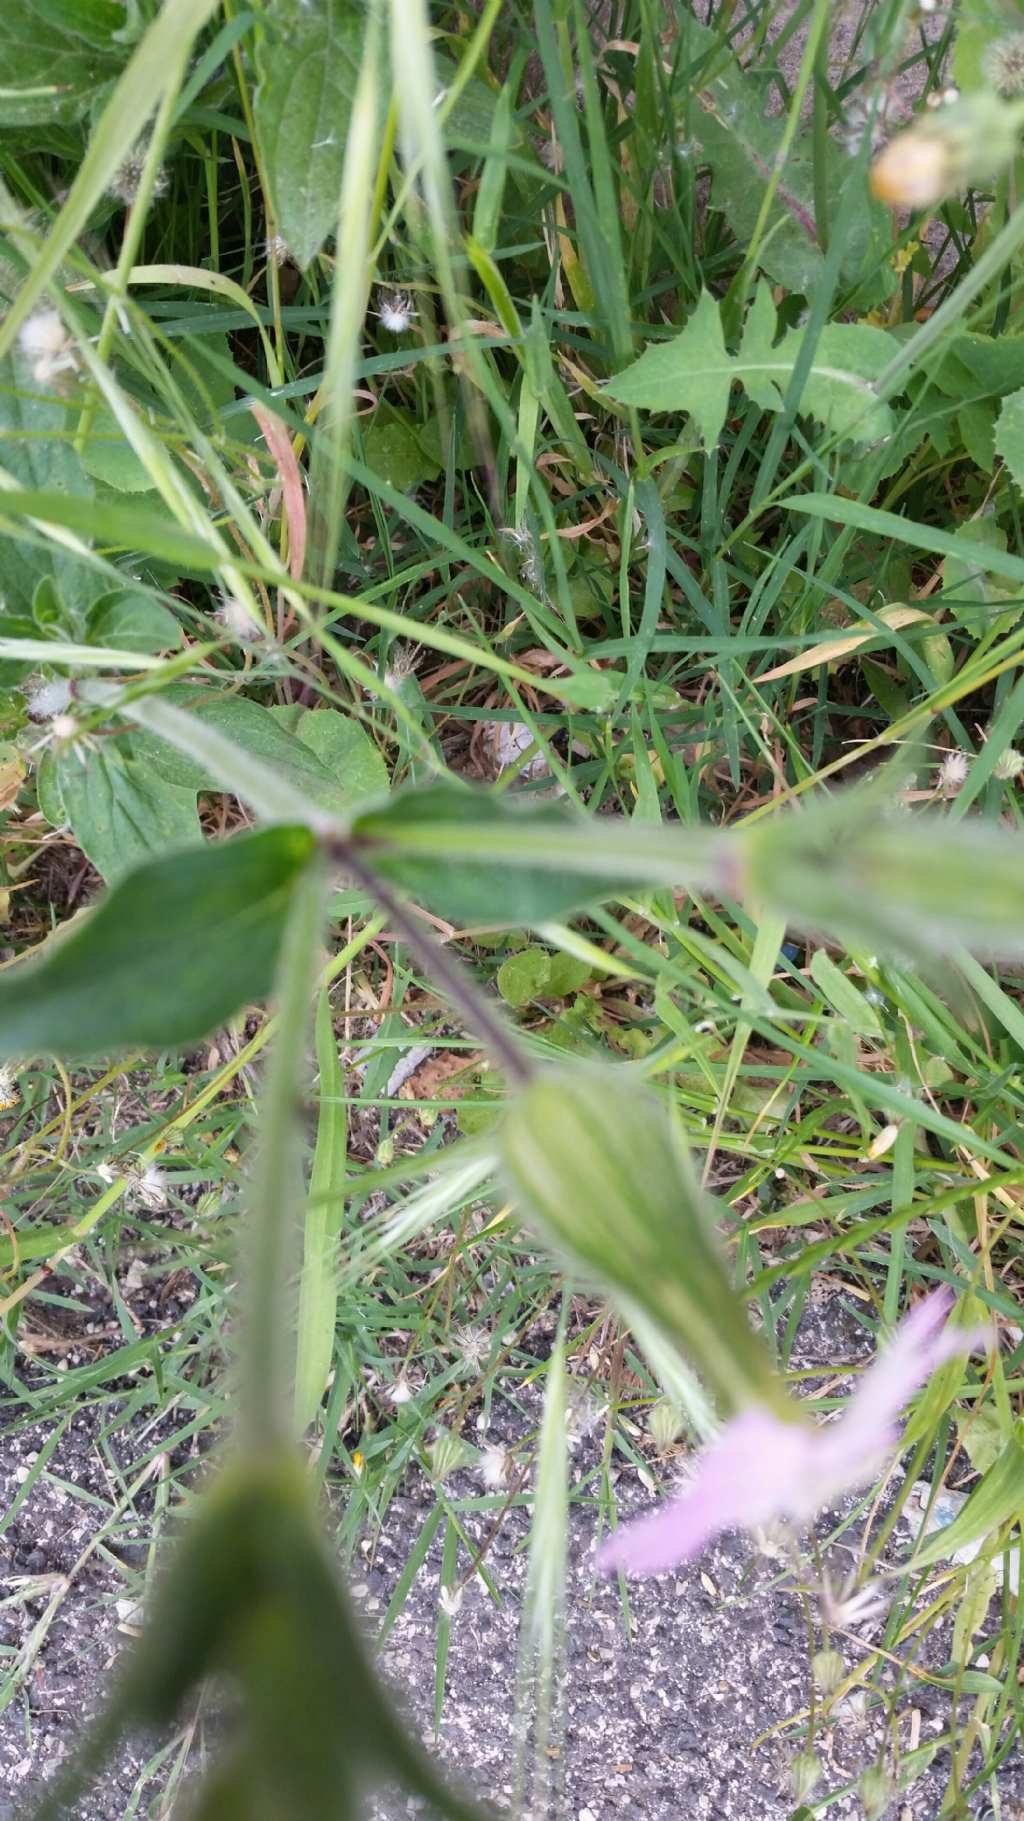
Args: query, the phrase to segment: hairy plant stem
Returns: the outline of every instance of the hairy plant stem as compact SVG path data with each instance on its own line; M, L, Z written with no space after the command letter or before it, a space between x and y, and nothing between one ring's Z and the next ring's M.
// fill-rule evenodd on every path
M512 1086L524 1086L534 1074L533 1065L502 1016L495 1010L464 968L416 919L373 870L358 857L349 841L328 842L327 852L374 897L394 931L466 1021L481 1038Z
M297 1217L301 1192L301 1165L298 1145L301 1086L307 1075L311 1001L319 966L326 868L316 860L301 875L295 888L279 959L276 984L277 1030L267 1069L262 1100L260 1149L244 1226L240 1270L242 1315L239 1351L239 1430L242 1444L252 1452L265 1453L287 1445L292 1432L292 1378L294 1366Z

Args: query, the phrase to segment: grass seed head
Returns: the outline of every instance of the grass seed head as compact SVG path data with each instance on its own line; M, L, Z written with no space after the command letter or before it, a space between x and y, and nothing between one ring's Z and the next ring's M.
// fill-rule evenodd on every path
M845 1678L846 1666L840 1653L833 1649L825 1649L816 1653L811 1664L812 1674L815 1684L822 1694L827 1696L835 1692Z

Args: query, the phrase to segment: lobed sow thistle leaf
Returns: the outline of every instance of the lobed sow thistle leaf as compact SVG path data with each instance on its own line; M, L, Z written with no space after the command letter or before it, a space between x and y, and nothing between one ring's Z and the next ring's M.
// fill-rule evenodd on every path
M1004 399L996 428L994 443L996 453L1001 455L1018 487L1024 487L1024 387Z
M605 392L616 401L652 411L688 412L693 417L705 448L712 449L722 435L732 383L737 381L763 410L781 411L803 343L804 331L794 327L775 345L776 313L769 288L762 280L749 311L738 353L730 355L725 346L718 302L704 291L684 328L673 340L650 345L636 362L607 382ZM799 400L798 412L816 418L830 433L858 443L877 441L891 433L894 421L890 407L879 400L870 383L880 375L893 355L893 343L885 332L869 325L829 324L821 331Z
M714 1228L715 1202L704 1194L661 1101L622 1066L578 1066L541 1072L511 1103L499 1139L503 1175L524 1218L551 1247L625 1303L639 1308L698 1365L728 1411L755 1401L784 1415L795 1415L759 1339L751 1329L743 1305L731 1287Z
M747 835L742 865L744 894L775 908L796 927L909 956L942 953L961 945L984 955L1010 958L1024 953L1024 839L1005 830L978 823L950 823L930 815L915 815L886 805L874 787L845 793L810 809L789 811Z
M74 1058L100 1056L132 1046L173 1047L199 1039L241 1006L264 997L270 987L292 887L315 850L315 839L305 827L276 826L217 844L186 848L139 866L110 891L96 909L50 940L38 954L0 972L0 1058L18 1058L45 1053Z

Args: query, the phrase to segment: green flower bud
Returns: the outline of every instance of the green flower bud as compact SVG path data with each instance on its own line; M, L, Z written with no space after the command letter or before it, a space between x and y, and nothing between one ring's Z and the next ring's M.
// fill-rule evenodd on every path
M822 1694L827 1696L835 1692L845 1678L847 1672L845 1663L839 1652L833 1649L823 1649L814 1656L811 1665L813 1681Z
M868 1821L874 1821L883 1814L891 1802L894 1792L894 1786L891 1778L881 1766L871 1765L863 1772L858 1781L858 1795Z
M429 1446L427 1452L431 1477L438 1482L442 1482L466 1463L469 1457L467 1447L460 1437L450 1430L442 1429Z
M822 1767L820 1759L812 1751L802 1751L792 1761L789 1771L789 1780L793 1795L798 1802L806 1799L814 1790L822 1779Z
M506 1181L524 1216L554 1249L606 1288L624 1311L640 1308L693 1359L730 1411L755 1402L799 1421L729 1279L715 1230L715 1204L704 1194L662 1102L625 1066L577 1066L538 1074L511 1104L502 1129L501 1154Z
M663 1398L654 1404L648 1415L648 1429L652 1440L660 1453L666 1451L678 1439L683 1427L681 1415L678 1409L670 1400Z

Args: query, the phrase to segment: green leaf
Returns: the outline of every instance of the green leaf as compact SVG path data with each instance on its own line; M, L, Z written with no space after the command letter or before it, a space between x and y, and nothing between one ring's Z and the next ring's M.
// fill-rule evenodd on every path
M813 955L810 968L811 976L827 1001L851 1029L861 1035L874 1038L882 1037L882 1029L877 1014L865 997L833 961L824 949L817 949Z
M434 413L423 423L416 426L417 437L421 448L439 474L448 460L448 444L450 432L443 437L441 419ZM462 470L474 466L475 457L471 439L464 425L457 437L454 452L454 464L457 469Z
M986 1404L974 1411L970 1417L963 1418L959 1424L961 1442L975 1471L980 1474L987 1472L994 1464L1002 1450L1005 1440L1002 1421L998 1412L993 1406Z
M94 602L88 613L84 635L88 643L122 650L156 654L181 648L182 636L181 627L172 612L147 595L140 593L112 591Z
M38 630L33 619L26 615L17 615L0 612L0 640L21 639L35 640L38 636ZM27 660L1 659L0 664L0 688L6 689L14 686L30 673L33 664Z
M951 1522L933 1533L912 1558L912 1567L916 1570L930 1565L991 1536L1013 1517L1020 1521L1024 1511L1024 1449L1019 1440L1015 1439L1004 1447L998 1458Z
M95 412L81 457L83 467L92 477L117 492L136 493L154 491L155 483L113 416L105 406L100 405Z
M957 87L965 94L990 91L992 84L987 69L986 53L996 39L1022 30L1021 12L1012 0L960 0L954 15L957 29L950 73Z
M75 411L52 394L43 396L20 353L0 362L0 464L24 489L59 493L70 500L91 501L94 489L70 443ZM41 581L49 581L58 615L75 633L81 630L90 603L110 590L110 582L97 569L55 543L33 534L32 543L10 536L0 536L0 595L10 613L28 614ZM5 498L1 509L9 512L12 502Z
M365 465L390 485L402 492L410 492L427 481L435 479L440 471L440 461L430 453L411 413L385 403L378 407L362 435ZM435 437L440 438L435 425Z
M42 124L69 124L86 116L127 60L127 50L117 37L125 31L125 8L108 0L9 0L4 10L2 84L0 91L0 129Z
M113 546L142 551L157 560L204 573L216 572L222 561L220 552L211 544L193 532L181 529L175 521L154 505L142 505L88 496L68 496L52 487L40 492L27 486L22 490L3 493L1 516L25 523L25 531L18 533L27 541L32 534L29 521L35 520L68 529L82 540L95 539ZM77 558L72 559L93 582L92 595L109 589L110 583L98 566Z
M270 184L279 230L301 267L310 264L336 223L347 134L362 52L365 17L353 0L276 0L259 57L261 81L256 96L256 125Z
M550 975L550 958L543 949L530 947L508 957L497 971L497 986L502 997L510 1006L521 1007L544 994Z
M62 751L56 759L56 783L66 819L80 847L109 884L144 860L168 847L185 846L203 840L194 793L172 785L138 763L123 759L110 740L91 746L80 740Z
M981 1630L992 1601L998 1591L998 1579L994 1564L988 1561L974 1561L965 1576L964 1591L958 1606L952 1641L952 1660L955 1665L966 1666L974 1639Z
M230 740L240 751L273 768L280 778L318 806L335 812L345 802L344 789L305 740L294 737L279 725L272 711L240 695L230 695L187 684L175 684L162 691L159 698ZM219 783L196 761L148 730L132 731L131 748L133 756L151 766L167 781L194 792L220 789Z
M44 818L52 827L58 828L64 826L66 819L57 770L57 761L53 750L50 746L43 753L36 772L36 790L38 807Z
M587 961L562 951L558 951L549 956L547 996L553 998L566 998L575 993L591 976L591 967Z
M365 844L365 860L373 870L428 908L461 924L536 925L597 899L618 896L623 882L610 863L606 874L574 869L568 853L559 869L530 864L530 836L548 837L587 828L580 818L553 805L529 810L482 792L441 784L399 793L389 804L354 818L351 836ZM479 840L480 858L474 858L473 849Z
M315 848L314 837L304 828L277 826L223 842L186 849L139 866L110 891L98 906L50 940L38 955L0 972L0 1053L6 1060L47 1053L70 1058L95 1057L132 1047L177 1047L198 1040L239 1008L263 997L270 987L292 888Z
M686 19L686 55L679 61L677 83L684 86L686 112L694 138L693 150L711 169L711 207L720 212L741 249L751 242L769 182L775 172L786 123L785 112L778 109L776 79L769 70L741 69L735 59L723 55L721 30L700 24L690 11ZM790 147L770 211L758 263L772 279L790 291L810 295L823 278L824 259L818 243L815 210L814 160L823 156L826 180L822 188L835 210L851 164L846 149L829 137L820 149L809 132L803 132ZM887 210L864 194L843 248L840 270L844 290L857 285L860 308L882 300L896 289L896 281L887 263L892 244ZM697 106L691 103L693 62L698 57L714 75L699 92Z
M995 451L1001 456L1018 487L1024 487L1024 388L1004 399L995 430Z
M716 447L726 419L730 389L735 373L735 362L725 349L718 302L704 290L682 333L671 341L650 345L636 362L606 382L605 391L616 401L646 410L690 412L706 449Z
M919 387L924 391L933 383L952 399L969 401L984 397L1001 397L1024 386L1024 335L1007 333L996 337L972 331L961 331L942 341L930 359L926 358L922 364L920 380L911 382L912 392Z
M299 715L294 731L295 737L315 755L329 776L334 794L333 801L321 800L321 806L347 813L355 806L386 796L389 788L388 772L383 757L363 727L354 719L332 708L307 709Z
M508 957L498 970L497 979L498 990L508 1004L519 1008L537 998L564 998L581 986L590 975L588 963L563 953L550 954L539 947L528 947Z
M761 283L748 315L738 355L730 355L725 348L718 303L705 291L682 332L672 341L650 345L634 364L608 381L605 391L618 402L649 410L690 412L706 448L713 448L720 438L727 414L730 387L737 380L763 410L780 411L803 341L803 329L790 329L774 347L775 311L767 285ZM882 372L892 355L892 342L885 332L866 325L830 324L822 330L800 399L799 412L814 417L833 434L858 442L875 441L892 433L892 410L876 398L870 382Z
M864 324L826 323L821 330L799 402L798 412L815 418L829 432L858 443L878 441L891 433L894 420L889 406L878 402L871 385L890 361L894 350L892 340L883 330ZM805 330L793 327L773 348L774 308L768 286L762 282L747 317L735 373L751 398L767 410L780 410L803 343Z

